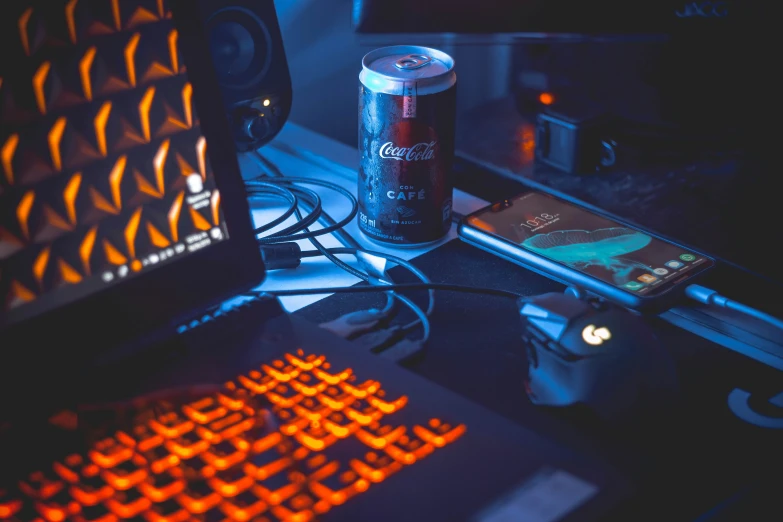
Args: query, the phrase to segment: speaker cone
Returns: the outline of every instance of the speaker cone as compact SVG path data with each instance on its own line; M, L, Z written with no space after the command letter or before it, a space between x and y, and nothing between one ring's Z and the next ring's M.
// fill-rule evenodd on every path
M236 89L248 87L259 81L268 71L271 60L271 45L269 32L264 23L252 12L240 7L227 7L214 13L208 21L208 28L212 55L219 82L223 87Z

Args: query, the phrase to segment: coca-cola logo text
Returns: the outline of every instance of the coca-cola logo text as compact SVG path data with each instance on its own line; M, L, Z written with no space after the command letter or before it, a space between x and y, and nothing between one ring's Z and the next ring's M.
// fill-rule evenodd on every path
M416 161L429 160L434 159L436 140L428 143L424 142L419 143L408 148L404 147L397 147L391 142L387 142L382 145L379 151L379 156L384 159L391 159L399 161Z

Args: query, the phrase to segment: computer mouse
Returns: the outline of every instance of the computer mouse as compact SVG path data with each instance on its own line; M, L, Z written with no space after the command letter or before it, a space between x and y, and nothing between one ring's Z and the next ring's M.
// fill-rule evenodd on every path
M601 300L576 297L572 294L549 293L518 300L523 326L522 340L527 349L529 368L526 390L531 401L536 405L559 406L586 405L601 417L610 418L628 413L643 398L646 402L653 396L670 396L678 388L674 361L642 318L628 310Z

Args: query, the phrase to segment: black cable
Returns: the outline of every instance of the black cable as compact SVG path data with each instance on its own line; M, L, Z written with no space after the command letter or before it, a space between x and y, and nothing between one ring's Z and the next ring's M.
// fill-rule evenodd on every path
M266 294L279 297L290 296L313 295L343 293L367 293L404 290L440 290L518 299L526 296L510 291L497 289L467 286L454 284L432 283L406 283L402 284L341 287L332 287L268 291L248 292L241 295L256 297Z

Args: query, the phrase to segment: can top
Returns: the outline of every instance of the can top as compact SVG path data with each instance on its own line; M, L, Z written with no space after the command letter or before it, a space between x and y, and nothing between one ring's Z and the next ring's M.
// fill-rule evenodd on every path
M415 86L417 95L432 94L446 90L456 83L456 75L454 71L454 60L447 54L441 51L427 47L417 46L399 45L380 48L365 55L362 61L362 71L360 75L360 79L364 85L376 92L401 95L405 86Z

